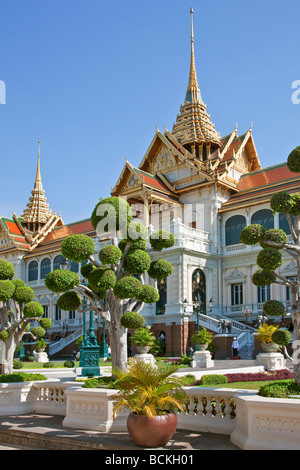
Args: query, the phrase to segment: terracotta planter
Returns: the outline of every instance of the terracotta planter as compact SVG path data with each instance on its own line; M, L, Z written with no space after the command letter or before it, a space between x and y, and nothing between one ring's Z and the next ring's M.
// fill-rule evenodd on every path
M278 348L278 345L274 343L261 343L261 347L263 351L268 353L277 352Z
M127 420L127 428L130 436L136 445L143 447L151 448L165 445L172 437L176 431L177 423L177 417L175 413L170 413L156 416L152 418L142 415L137 415L130 413Z

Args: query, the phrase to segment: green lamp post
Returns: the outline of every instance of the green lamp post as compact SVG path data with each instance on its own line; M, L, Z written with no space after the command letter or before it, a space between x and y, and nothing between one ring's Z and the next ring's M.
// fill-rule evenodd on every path
M100 371L99 363L100 357L100 350L95 333L94 326L94 312L87 303L86 297L84 297L82 306L83 312L83 338L80 350L80 360L79 365L82 369L81 372L81 376L86 377L101 376ZM87 335L87 320L86 316L88 310L89 312L89 331Z
M106 324L105 326L105 321L103 318L103 324L102 322L103 328L103 339L101 343L100 344L100 357L104 359L105 359L109 356L108 351L108 346L106 341L105 332ZM97 319L96 320L97 322Z

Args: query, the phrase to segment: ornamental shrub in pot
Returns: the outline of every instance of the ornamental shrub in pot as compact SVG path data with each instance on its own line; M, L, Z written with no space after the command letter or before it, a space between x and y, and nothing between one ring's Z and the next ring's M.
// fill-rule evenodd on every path
M178 370L177 366L169 365L158 368L148 363L131 358L128 365L127 371L115 370L113 372L117 379L118 394L114 395L113 417L115 418L118 411L125 407L129 408L130 412L127 421L127 427L129 434L136 445L143 447L156 447L164 445L170 440L176 431L177 423L177 417L174 410L183 410L186 398L186 395L182 388L182 381L177 377L172 374Z
M204 326L201 330L196 332L191 338L191 342L196 345L198 350L206 350L211 342L213 337L213 334L207 331L205 327Z

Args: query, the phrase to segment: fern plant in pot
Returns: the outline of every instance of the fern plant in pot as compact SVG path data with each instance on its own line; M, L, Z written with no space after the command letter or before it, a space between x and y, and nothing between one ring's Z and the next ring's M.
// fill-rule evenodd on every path
M157 447L166 444L172 437L176 431L177 423L177 419L176 410L183 411L186 395L182 388L182 383L178 377L171 375L179 368L175 366L166 366L159 368L155 367L148 363L133 358L129 360L127 371L114 370L114 373L117 378L117 383L118 393L113 397L114 401L114 409L113 407L114 418L119 410L126 406L130 411L127 421L127 427L129 434L134 442L139 446L144 447Z
M131 342L136 346L138 353L143 354L148 352L155 342L155 337L151 331L151 328L152 327L149 326L145 327L137 328L131 338Z

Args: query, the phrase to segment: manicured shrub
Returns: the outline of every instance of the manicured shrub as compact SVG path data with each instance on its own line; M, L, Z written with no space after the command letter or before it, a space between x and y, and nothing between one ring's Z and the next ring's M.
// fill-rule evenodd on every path
M292 195L294 203L290 211L290 214L294 216L300 215L300 195L299 193Z
M66 270L62 269L58 269L51 272L46 276L45 283L46 287L50 290L57 293L66 292L72 289L80 284L80 279L78 274L71 271Z
M132 219L132 214L131 209L129 205L125 200L120 197L108 197L98 202L93 211L91 218L91 223L98 233L103 231L107 232L111 230L119 230L123 231L127 233L127 228L130 223ZM103 205L103 208L99 207Z
M15 287L11 280L1 280L0 283L0 301L7 302L13 296L15 289Z
M17 372L19 373L5 374L7 375L1 374L0 377L0 383L14 383L32 381L43 380L47 380L47 379L44 375L37 373L31 373Z
M113 288L116 282L116 277L115 272L111 269L104 267L99 267L92 271L88 278L89 284L91 287L96 293L105 291L111 288Z
M228 383L228 380L226 376L225 375L215 374L208 374L202 376L199 383L203 386L210 386Z
M278 192L272 195L270 201L270 206L273 211L278 212L289 212L291 209L294 203L292 196L287 192L283 191L284 192Z
M281 316L285 314L285 307L283 303L277 300L267 300L263 305L263 311L265 315L270 316Z
M164 248L168 248L174 246L175 242L175 238L173 234L171 232L163 230L160 230L153 232L150 237L150 243L153 249L160 251Z
M75 234L67 237L62 243L61 250L62 256L70 260L77 262L82 262L89 258L95 251L95 243L92 238L86 235L82 234Z
M141 223L132 221L129 225L128 227L128 231L127 238L131 240L146 239L148 235L148 232L145 226Z
M23 311L25 317L28 318L42 317L44 314L44 309L42 305L37 302L32 301L32 302L27 303L24 308Z
M24 368L24 363L16 359L14 359L13 362L13 369L20 369Z
M10 332L7 330L3 330L1 331L0 332L0 340L4 342L10 337Z
M9 280L13 278L15 274L15 270L13 264L6 260L0 260L0 280Z
M157 281L164 279L170 275L171 275L173 271L173 267L171 263L169 261L161 259L163 260L153 261L152 260L148 273L150 277L159 280Z
M43 364L43 368L55 368L55 363L51 362L48 362Z
M122 316L120 321L122 326L125 328L132 329L140 328L144 325L145 321L145 318L140 314L136 312L127 312L122 315Z
M114 287L114 291L115 295L121 299L136 298L138 298L141 292L142 285L139 280L132 276L128 276L121 279L117 281Z
M77 292L73 291L70 291L63 294L59 297L57 301L57 305L61 310L68 311L75 311L81 304L81 297Z
M297 146L289 155L287 161L287 165L290 171L292 172L299 173L300 171L300 146Z
M34 290L29 287L17 287L12 297L18 304L29 303L27 302L33 301L34 297Z
M243 243L249 245L254 245L260 242L261 240L264 236L266 231L264 227L259 224L251 224L251 225L244 227L242 231L241 232L240 239L241 243Z
M93 264L89 263L82 266L80 271L83 277L87 279L89 279L88 278L92 271L94 271L96 268Z
M267 248L270 246L263 242L265 242L269 241L277 243L281 245L282 246L277 248L280 249L284 244L288 242L288 237L286 233L281 229L270 229L265 232L265 233L262 240L261 240L260 244L263 248Z
M69 368L73 368L75 365L74 361L70 360L68 360L64 362L64 367Z
M253 274L252 279L253 284L257 286L265 286L275 282L276 281L276 277L273 273L263 269L260 269Z
M122 256L122 252L119 247L112 245L107 245L102 248L99 253L99 260L104 264L117 264L119 260L120 260Z
M273 271L277 268L282 264L282 255L280 251L274 248L269 247L262 250L258 253L257 258L257 265L261 268L268 271Z
M158 292L153 286L147 285L142 285L140 293L138 297L138 300L150 304L158 301L160 297Z
M137 250L130 250L127 254L125 258L125 270L130 273L133 274L141 274L149 270L151 262L149 254L145 251L136 249Z
M45 330L49 329L52 325L52 320L49 318L41 318L39 321L41 327L45 329Z
M33 327L31 330L32 333L35 337L40 338L44 337L46 332L45 332L44 328L43 328L40 326L35 326L37 327Z
M248 382L282 380L293 379L293 373L287 369L278 370L273 372L266 372L244 373L233 373L225 374L228 380L228 383L243 382Z
M275 344L282 345L286 345L290 343L292 339L292 337L289 331L284 329L279 329L273 333L272 338L272 339Z
M272 398L286 398L290 395L300 395L300 388L296 384L294 380L287 380L285 381L275 382L262 386L258 391L258 395L260 396Z
M180 380L183 386L187 386L192 385L196 383L196 378L194 375L190 374L186 374L186 375L180 377ZM189 365L191 360L191 359L185 356L182 356L180 360L180 364L184 364Z
M104 377L91 378L86 380L82 387L83 388L115 388L116 379L111 376L102 376Z

